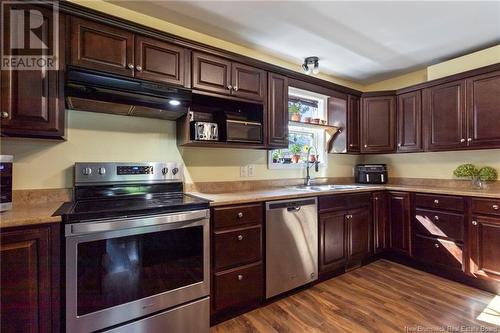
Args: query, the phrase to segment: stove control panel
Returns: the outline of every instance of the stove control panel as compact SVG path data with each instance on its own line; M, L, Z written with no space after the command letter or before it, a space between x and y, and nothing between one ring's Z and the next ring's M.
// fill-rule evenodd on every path
M143 162L139 163L129 162L118 162L114 163L75 163L75 185L81 184L98 183L131 182L183 182L183 168L182 164L175 162Z

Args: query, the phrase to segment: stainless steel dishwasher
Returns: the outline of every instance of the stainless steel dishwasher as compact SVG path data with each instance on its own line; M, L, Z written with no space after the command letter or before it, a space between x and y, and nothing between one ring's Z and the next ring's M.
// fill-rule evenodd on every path
M318 229L317 198L300 199L266 202L266 299L316 280L318 275Z

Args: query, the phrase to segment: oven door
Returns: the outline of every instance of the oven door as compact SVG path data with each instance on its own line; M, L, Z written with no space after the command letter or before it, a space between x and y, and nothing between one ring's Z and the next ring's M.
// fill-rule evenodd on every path
M128 218L78 223L66 226L66 332L76 333L91 332L122 323L209 295L209 210L202 210L140 218Z

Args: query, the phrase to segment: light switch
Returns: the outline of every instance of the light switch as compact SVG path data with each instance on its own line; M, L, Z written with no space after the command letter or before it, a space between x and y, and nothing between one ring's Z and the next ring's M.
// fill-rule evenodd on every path
M254 177L255 175L256 169L255 171L255 166L254 164L250 164L249 166L248 164L248 176L250 177Z
M248 166L241 166L240 169L240 177L245 178L243 177L248 177Z

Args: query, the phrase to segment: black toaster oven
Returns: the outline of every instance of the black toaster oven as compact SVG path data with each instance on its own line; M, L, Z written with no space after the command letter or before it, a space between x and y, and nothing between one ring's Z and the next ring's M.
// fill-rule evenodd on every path
M355 182L363 184L384 184L388 182L388 177L387 168L385 164L358 164L355 168Z

